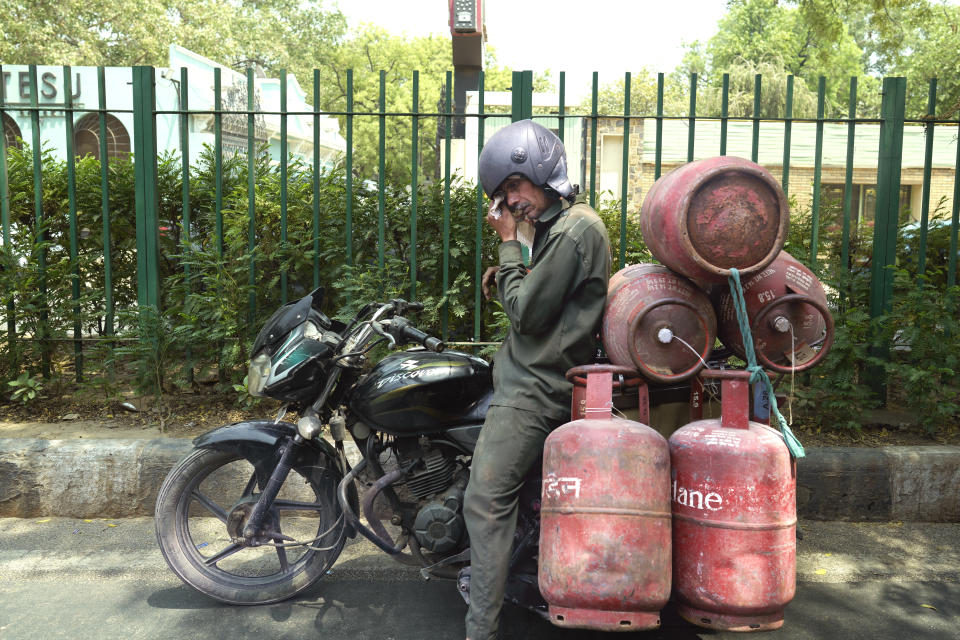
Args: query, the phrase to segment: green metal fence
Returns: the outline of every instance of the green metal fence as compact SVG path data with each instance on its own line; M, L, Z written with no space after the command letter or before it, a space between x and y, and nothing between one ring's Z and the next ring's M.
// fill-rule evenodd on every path
M485 207L482 191L476 188L475 209L469 212L451 210L453 122L456 118L477 119L477 155L492 131L491 121L536 117L558 131L570 149L576 142L566 133L573 118L583 121L580 155L590 204L598 205L598 127L612 119L619 124L622 138L619 226L610 230L620 238L617 266L625 265L626 237L641 203L630 197L631 123L654 125L652 140L643 134L644 153L652 156L653 177L658 179L667 164L663 153L671 142L663 130L671 121L686 123L686 159L729 153L731 123L744 122L751 124L750 158L757 162L763 129L782 129L781 181L785 191L797 190L796 178L791 182L791 153L797 143L797 125L812 124L815 128L809 262L816 267L821 255L821 184L825 124L847 125L847 147L842 218L842 263L849 264L848 248L852 234L854 144L860 127L879 124L875 213L872 243L870 313L874 318L890 308L893 295L892 270L886 267L895 262L900 202L902 149L905 126L924 126L926 138L919 231L919 274L930 268L926 261L934 134L956 139L960 121L935 115L937 82L930 80L928 116L917 121L905 118L905 78L884 78L881 118L857 118L857 79L850 79L848 118L828 118L824 116L825 79L819 81L816 119L793 117L793 77L788 78L783 118L761 117L762 77L755 76L753 116L738 119L729 115L729 80L724 76L720 114L698 114L696 73L690 76L688 114L665 116L663 73L657 77L657 105L654 113L631 113L631 74L625 74L622 113L598 112L598 73L593 73L591 107L588 113L572 112L567 105L565 74L560 73L556 105L548 114L534 107L532 71L514 72L510 112L485 110L484 78L481 72L475 113L455 113L452 102L452 74L447 71L439 110L423 110L419 73L413 73L410 112L386 112L386 72L379 74L379 106L376 110L356 111L353 70L345 71L345 110L300 112L287 110L287 74L282 72L280 111L268 112L256 110L254 70L246 71L247 103L245 111L224 111L220 69L214 70L214 110L191 110L186 89L182 91L177 110L159 110L156 105L156 70L150 66L131 68L136 215L136 288L139 307L159 307L161 300L157 159L158 116L171 115L178 119L182 170L182 242L190 244L192 189L190 172L188 123L191 116L208 115L214 120L216 242L222 255L224 249L223 204L223 117L240 115L247 117L247 250L252 256L258 245L255 116L269 114L280 118L280 242L287 245L287 210L288 119L296 115L314 118L313 286L320 285L320 211L316 196L320 175L318 119L324 114L343 118L345 178L343 264L355 264L354 185L354 129L361 118L378 122L378 266L383 268L387 217L385 194L387 120L400 119L410 122L409 297L418 298L418 284L428 279L439 279L445 292L450 285L450 216L474 215L473 315L456 335L471 335L476 343L482 339L480 279L484 266L481 245ZM44 230L50 216L66 215L69 221L70 282L52 282L40 277L41 292L50 287L70 287L74 310L71 338L77 380L82 379L84 345L95 338L85 335L79 318L82 282L93 277L104 283L103 336L111 339L115 330L112 211L108 182L109 165L106 143L106 88L103 68L98 69L98 109L76 108L71 101L70 67L63 67L65 102L61 105L40 104L36 65L29 69L30 106L16 108L30 113L36 251L32 251L42 275L46 272ZM99 117L103 248L101 273L80 273L77 256L78 239L73 120L86 111ZM420 132L426 118L441 122L444 193L442 228L443 257L438 273L423 273L418 252ZM54 205L43 201L40 111L63 113L66 117L65 141L68 172L67 202ZM16 307L11 300L4 311L8 345L24 339L50 341L51 332L68 333L68 327L50 327L46 310L41 310L38 329L27 337L18 325ZM0 155L0 205L4 253L13 259L6 147ZM957 284L959 180L954 180L946 285ZM698 134L707 123L719 124L719 146L708 150L697 146ZM289 273L281 272L276 302L286 302L290 293ZM443 308L441 330L445 338L451 333L451 318ZM251 258L248 276L251 285L263 278ZM252 293L249 302L249 319L252 326L259 311ZM313 104L319 104L320 73L315 70ZM50 350L45 349L41 372L50 375ZM188 69L180 69L180 86L189 86ZM191 275L189 263L181 266L187 280ZM959 144L953 172L960 170ZM0 116L8 110L0 95Z

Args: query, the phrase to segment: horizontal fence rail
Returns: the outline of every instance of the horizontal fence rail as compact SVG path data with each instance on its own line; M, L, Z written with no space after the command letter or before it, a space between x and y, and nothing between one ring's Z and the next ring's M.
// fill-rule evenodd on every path
M463 104L453 104L454 74L443 75L439 93L424 94L424 75L416 71L409 79L409 108L391 109L393 87L383 70L376 77L377 100L359 105L355 71L345 70L342 108L321 109L320 71L314 71L312 106L290 108L291 78L281 71L275 110L258 103L267 87L251 69L227 87L220 67L212 70L210 86L185 67L174 73L141 66L125 70L132 87L109 85L105 68L97 68L96 105L74 103L73 68L60 68L60 102L40 102L54 69L29 66L29 105L0 96L0 115L20 150L9 148L6 134L0 160L0 210L6 267L31 264L32 291L11 293L2 308L10 373L25 365L23 344L36 342L42 375L49 377L57 343L72 343L71 366L78 382L84 378L84 352L99 343L122 345L118 317L124 311L175 306L185 315L199 296L223 298L223 318L237 311L226 304L231 292L244 290L243 335L218 339L217 351L228 352L232 340L249 341L274 308L323 285L340 305L359 304L358 294L399 294L433 304L437 332L463 346L490 344L494 307L481 296L481 273L496 260L495 243L484 223L485 197L475 179L477 158L490 135L510 121L532 117L557 132L567 148L571 175L608 224L618 268L647 255L637 230L641 200L653 182L674 166L712 155L741 154L769 167L792 200L796 242L789 248L817 271L835 255L843 266L854 268L864 245L870 246L870 314L876 318L890 308L894 294L892 266L907 249L920 278L940 271L946 289L957 285L960 115L937 116L937 80L930 80L927 115L916 120L905 117L905 79L886 78L880 118L857 117L858 81L850 79L847 117L826 117L824 78L818 83L816 117L794 117L794 77L787 77L783 113L764 114L762 98L771 91L756 75L750 114L731 116L729 76L723 76L719 111L705 114L698 102L699 79L692 73L687 89L688 113L666 115L664 74L656 77L656 105L646 114L631 108L636 77L625 73L620 113L601 110L597 72L585 107L569 107L565 73L559 73L557 94L534 94L532 72L514 72L509 102L486 88L483 71ZM332 163L322 158L324 123L333 117L343 146ZM133 115L126 156L107 146L118 138L114 123L123 114ZM66 165L63 192L46 183L59 161ZM44 122L63 119L62 139L43 138ZM107 95L129 90L131 108L108 107ZM99 156L96 182L87 174L82 152ZM133 184L114 182L132 152ZM949 246L932 262L928 255L932 234ZM203 150L190 136L201 129L213 135ZM189 363L203 345L177 344ZM913 158L920 143L922 163L905 167L905 154ZM157 141L173 141L174 155L164 156ZM96 122L79 133L77 126L90 114ZM83 136L96 138L96 147L77 145ZM63 149L62 162L49 149Z

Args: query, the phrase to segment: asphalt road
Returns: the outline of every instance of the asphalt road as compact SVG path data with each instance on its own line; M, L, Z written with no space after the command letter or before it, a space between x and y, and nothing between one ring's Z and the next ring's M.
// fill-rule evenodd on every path
M0 519L0 638L117 638L322 638L334 640L408 640L462 638L465 606L450 581L421 581L417 571L394 563L367 544L350 545L327 577L295 601L261 607L231 607L216 603L184 586L167 568L154 542L151 519L95 520L55 519ZM798 543L798 585L796 598L788 607L784 628L761 635L771 639L960 639L960 524L854 524L804 523L804 539ZM501 637L515 639L639 638L644 639L742 638L743 634L715 633L686 624L668 604L660 631L611 635L561 630L516 608L506 607Z

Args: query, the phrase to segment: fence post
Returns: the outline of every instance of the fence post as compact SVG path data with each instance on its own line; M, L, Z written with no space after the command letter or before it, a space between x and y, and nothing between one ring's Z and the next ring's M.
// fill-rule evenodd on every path
M514 71L512 77L512 98L511 121L515 122L519 120L528 119L532 118L532 96L533 90L532 71Z
M897 232L899 215L899 199L905 108L906 79L901 76L883 79L878 165L877 190L871 271L870 306L870 318L874 319L889 311L892 306L894 272L888 267L895 264ZM886 393L885 376L882 371L875 371L871 378L874 388L885 402ZM889 344L874 349L874 355L885 358L889 353Z
M2 229L3 252L10 265L14 263L11 241L10 214L10 204L6 160L7 152L5 132L0 132L0 225ZM7 342L10 372L11 375L17 372L15 309L12 295L6 305ZM0 121L2 121L4 113L5 89L0 88ZM3 78L2 65L0 65L0 78Z
M155 76L153 67L136 65L133 69L133 99L136 231L137 245L137 279L138 305L141 311L149 306L159 311L158 208L156 123L155 118Z

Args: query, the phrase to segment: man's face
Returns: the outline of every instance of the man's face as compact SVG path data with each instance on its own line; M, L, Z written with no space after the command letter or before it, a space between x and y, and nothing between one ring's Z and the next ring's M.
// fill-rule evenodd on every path
M542 188L538 187L525 177L521 175L511 175L500 186L498 192L502 194L506 205L511 210L518 221L525 218L530 221L536 221L540 216L552 203Z

